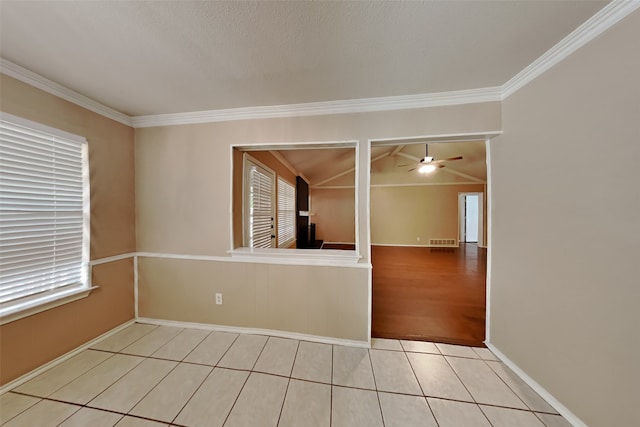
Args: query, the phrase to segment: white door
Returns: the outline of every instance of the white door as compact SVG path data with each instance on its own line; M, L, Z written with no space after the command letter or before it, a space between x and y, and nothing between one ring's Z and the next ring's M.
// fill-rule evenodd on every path
M245 189L245 246L253 248L267 248L276 247L275 232L275 181L273 172L265 167L250 159L247 156L245 164L245 178L246 182Z
M459 193L459 224L460 242L476 243L480 246L484 246L484 232L483 228L484 218L484 203L482 191L475 193Z

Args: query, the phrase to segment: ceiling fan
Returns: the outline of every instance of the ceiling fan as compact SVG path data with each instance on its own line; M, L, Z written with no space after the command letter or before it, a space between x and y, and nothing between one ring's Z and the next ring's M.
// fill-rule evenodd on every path
M407 170L410 172L416 170L421 173L427 174L433 172L439 168L443 168L446 166L442 163L449 161L462 160L463 158L462 156L458 156L439 160L435 160L433 156L429 156L428 148L428 144L425 144L425 157L421 158L418 163L414 168ZM399 167L411 166L411 163L406 165L400 165Z

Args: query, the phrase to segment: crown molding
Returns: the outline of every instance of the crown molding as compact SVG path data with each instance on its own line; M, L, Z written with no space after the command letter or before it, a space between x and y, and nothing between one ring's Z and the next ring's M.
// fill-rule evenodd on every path
M550 49L504 84L501 86L502 99L505 99L552 67L595 38L640 7L640 0L614 0L598 12Z
M422 108L477 103L501 101L501 87L490 87L475 89L436 93L331 101L295 104L225 109L184 113L137 116L132 117L133 126L137 128L189 124L244 120L249 120L323 115L385 111Z
M132 126L132 120L129 116L104 105L81 94L52 81L44 77L3 58L0 58L0 72L11 77L49 93L70 102L106 117L128 126Z
M126 125L138 128L244 120L249 120L369 112L388 111L502 101L587 43L639 8L640 0L614 0L606 6L533 62L501 86L466 90L434 93L344 100L269 106L249 107L180 113L137 116L132 117L111 108L26 69L0 57L0 72L101 115Z

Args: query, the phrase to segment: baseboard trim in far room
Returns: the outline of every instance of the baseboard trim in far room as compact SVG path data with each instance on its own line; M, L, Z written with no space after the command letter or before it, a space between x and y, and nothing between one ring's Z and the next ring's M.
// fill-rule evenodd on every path
M523 370L490 342L485 342L486 346L507 366L519 377L546 401L574 427L588 427L586 423L585 423L570 410L556 399L554 396L527 374Z
M66 353L51 361L46 363L0 387L0 395L1 395L14 388L19 386L35 377L56 366L78 354L83 351L88 349L98 342L113 335L127 327L135 323L135 318L128 321L108 331L80 346Z
M414 244L400 244L380 243L372 243L371 246L392 247L413 247L436 248L459 248L459 245L440 245L420 244L422 245Z
M327 344L352 346L364 348L370 348L370 342L313 335L300 333L266 329L228 326L222 325L209 324L157 319L152 318L138 317L135 322L162 326L166 326L184 328L203 329L203 330L243 334L265 335L283 338Z

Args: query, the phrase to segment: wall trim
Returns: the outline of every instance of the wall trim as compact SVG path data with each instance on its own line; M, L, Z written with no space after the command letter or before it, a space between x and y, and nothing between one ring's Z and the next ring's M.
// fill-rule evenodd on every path
M46 371L58 365L83 351L88 349L98 342L113 335L131 325L135 323L136 319L132 319L108 331L80 346L66 353L51 361L46 363L23 375L18 378L11 381L0 387L0 395L5 393L14 388L19 386Z
M90 98L68 88L52 81L38 74L28 70L12 62L0 57L0 72L25 83L91 111L125 125L132 127L133 125L132 118L127 115L98 102Z
M640 7L640 2L632 0L614 0L501 86L444 92L317 102L282 105L234 108L180 113L134 116L129 116L5 59L0 57L0 72L56 96L125 125L136 128L244 120L250 120L385 111L422 108L502 101L587 43L608 29Z
M636 0L613 0L598 12L525 68L501 86L502 99L505 99L552 67L595 38L640 7L640 2Z
M492 352L521 379L545 400L574 427L589 427L584 422L565 406L548 391L531 377L523 370L490 342L485 340L485 343Z
M300 333L258 328L241 327L178 321L139 317L135 322L163 326L197 329L212 331L246 334L265 335L283 338L337 345L345 345L366 348L370 348L370 343L367 341L362 341L328 337Z
M136 256L136 252L129 252L131 253L126 253L118 255L91 260L89 263L90 266L100 265L101 264L113 262L125 259Z
M390 247L412 247L435 248L456 248L460 246L437 245L421 244L422 245L414 244L403 244L381 243L371 243L371 246Z
M136 116L131 118L133 127L138 128L190 124L245 120L251 120L308 116L400 110L489 102L499 102L502 98L502 87L483 88L433 93L330 101L268 106L248 107L168 114Z

